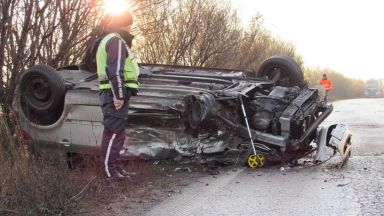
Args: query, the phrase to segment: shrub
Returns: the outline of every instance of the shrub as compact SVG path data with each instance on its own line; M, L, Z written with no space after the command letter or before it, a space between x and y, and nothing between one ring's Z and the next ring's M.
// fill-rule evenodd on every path
M78 189L73 182L71 171L66 168L65 163L55 160L49 159L43 154L39 156L31 153L28 143L23 141L21 132L18 130L17 123L13 122L11 128L5 120L4 115L0 114L0 129L1 133L0 140L0 200L0 214L17 215L55 215L70 214L75 208L68 202Z

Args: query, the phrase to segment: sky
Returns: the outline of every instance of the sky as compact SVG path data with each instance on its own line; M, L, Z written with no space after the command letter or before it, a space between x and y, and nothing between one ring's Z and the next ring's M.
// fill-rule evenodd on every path
M372 78L384 78L384 1L380 0L230 0L234 7L238 10L243 23L247 23L252 16L259 12L264 18L264 26L275 36L294 45L297 51L303 58L305 66L313 68L329 68L343 74L347 77L366 80Z

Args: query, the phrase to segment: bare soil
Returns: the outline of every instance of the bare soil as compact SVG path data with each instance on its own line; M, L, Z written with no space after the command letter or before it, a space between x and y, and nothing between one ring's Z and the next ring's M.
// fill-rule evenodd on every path
M132 172L136 172L136 176L133 181L127 181L111 182L100 175L93 169L78 169L74 171L81 175L79 182L84 185L85 191L78 196L73 201L73 207L79 209L76 215L141 215L162 201L175 195L182 193L182 189L201 178L207 176L211 176L214 178L220 173L234 168L234 166L216 166L212 164L195 165L189 164L180 165L177 161L132 161L125 164L126 169Z

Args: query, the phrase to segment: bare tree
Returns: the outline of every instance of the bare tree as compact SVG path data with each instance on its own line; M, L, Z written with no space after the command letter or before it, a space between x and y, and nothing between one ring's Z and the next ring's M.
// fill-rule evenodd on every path
M227 1L213 0L133 0L133 10L137 18L136 41L134 48L142 62L242 69L252 71L256 71L262 61L271 55L278 54L286 54L301 62L301 58L296 52L293 46L283 41L276 39L264 28L261 15L257 14L248 28L241 27L239 17ZM48 64L54 67L59 67L70 64L77 64L82 57L87 44L92 40L92 32L99 22L102 15L101 0L1 0L0 5L0 49L4 51L0 53L0 104L5 111L9 110L12 98L13 92L20 74L26 68L36 64Z
M0 55L0 67L1 71L0 76L0 103L5 111L9 110L13 97L5 97L5 95L12 96L20 73L26 68L36 64L48 64L54 67L58 67L63 65L77 63L84 49L84 43L87 39L91 30L99 13L98 6L96 1L79 0L63 0L59 1L49 0L42 1L38 0L5 0L0 2L1 19L0 28L1 42L0 49L4 50Z
M220 55L239 43L238 19L235 13L231 9L229 4L224 4L220 1L200 0L180 0L176 1L165 1L161 6L156 8L146 15L142 21L147 22L156 23L155 28L149 28L143 23L139 23L140 31L143 39L139 41L139 46L137 50L142 60L146 62L203 66L216 66L217 62L211 60L216 56Z
M16 86L20 73L30 66L37 64L46 64L56 67L73 64L79 64L88 43L92 38L92 32L99 23L103 13L101 0L20 0L2 0L0 3L0 49L4 52L0 52L0 105L7 114L11 106L13 92ZM133 5L137 14L148 14L151 10L169 0L135 0Z
M228 2L215 0L176 0L172 1L164 1L142 15L138 25L140 32L140 36L137 41L136 51L143 62L154 63L185 65L241 69L256 72L262 61L272 55L281 54L290 56L296 59L301 65L301 58L296 52L293 46L288 43L274 38L263 26L263 19L260 14L256 14L252 20L248 28L241 27L237 13L233 10Z

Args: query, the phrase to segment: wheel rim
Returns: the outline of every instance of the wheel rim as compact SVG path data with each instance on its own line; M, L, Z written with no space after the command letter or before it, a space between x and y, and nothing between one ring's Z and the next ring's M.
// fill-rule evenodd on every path
M256 155L259 161L258 166L259 167L263 167L265 162L265 158L262 154L258 154Z
M45 80L41 78L36 78L31 81L31 84L28 89L29 90L31 91L31 96L32 96L37 100L46 102L47 101L48 101L51 96L50 88L48 82Z
M260 154L255 154L257 155L250 155L247 160L248 165L250 168L263 167L265 163L265 159L264 155Z
M24 83L24 86L21 93L24 99L23 100L28 102L31 106L35 107L39 107L42 109L47 109L51 104L53 100L52 94L52 90L49 84L49 80L41 76L37 75L33 75L26 78L26 83Z
M250 168L254 168L258 166L258 160L256 156L257 155L251 155L249 156L247 161Z

